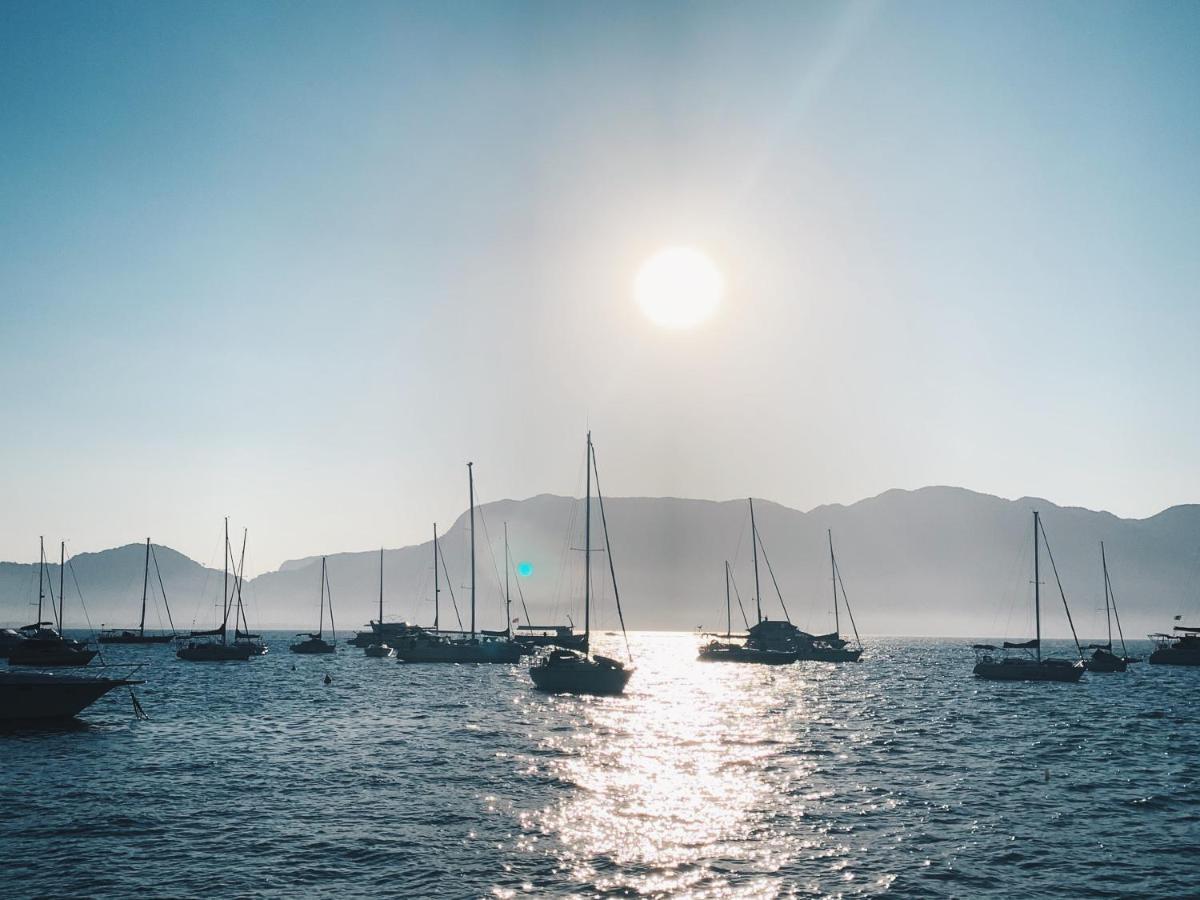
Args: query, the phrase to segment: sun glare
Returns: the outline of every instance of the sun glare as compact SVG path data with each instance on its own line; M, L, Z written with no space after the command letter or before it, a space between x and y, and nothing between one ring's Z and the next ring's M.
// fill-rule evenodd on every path
M643 263L636 276L634 286L635 299L643 312L650 320L661 326L674 329L687 329L700 324L712 316L720 302L723 289L723 280L720 272L711 260L700 251L690 247L675 246L661 249Z

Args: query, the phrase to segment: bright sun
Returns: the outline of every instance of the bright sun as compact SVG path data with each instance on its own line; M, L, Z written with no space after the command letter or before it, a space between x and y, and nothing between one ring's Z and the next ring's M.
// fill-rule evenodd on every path
M694 248L676 246L661 249L644 262L637 273L634 284L635 299L645 315L656 324L673 329L685 329L693 327L710 318L720 303L723 287L723 280L720 272L708 257Z

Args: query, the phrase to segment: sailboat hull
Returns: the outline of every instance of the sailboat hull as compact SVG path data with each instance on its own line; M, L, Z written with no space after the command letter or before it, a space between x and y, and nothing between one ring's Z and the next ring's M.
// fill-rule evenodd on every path
M400 662L415 663L457 663L512 664L518 663L523 650L516 643L493 641L408 641L396 646L396 657Z
M64 644L53 646L43 645L39 642L30 641L10 651L8 662L10 666L47 667L61 668L87 666L98 651L74 648Z
M1102 673L1114 673L1127 671L1128 662L1125 658L1101 650L1096 652L1093 656L1086 661L1086 667L1088 671Z
M120 633L101 633L97 639L100 644L149 645L168 644L176 638L174 634L156 635L140 635L135 632L124 632Z
M1149 658L1149 663L1159 665L1169 665L1195 667L1200 665L1200 649L1181 649L1174 647L1162 647L1153 651Z
M977 663L973 671L974 675L983 679L1001 681L1078 682L1086 669L1083 665L1062 660L1046 660L1040 661L1017 659L996 661L985 661Z
M194 643L179 648L176 654L179 659L187 661L204 662L247 661L252 654L250 648L245 645L230 645L214 643Z
M119 687L142 683L134 680L52 674L0 672L0 721L9 722L68 719L75 716L111 690Z
M335 652L336 647L333 643L325 641L322 639L313 639L306 641L289 645L289 649L293 652L299 654L331 654Z
M619 695L623 693L633 671L604 658L592 660L581 657L573 659L552 658L530 666L530 676L536 689L549 693L597 695Z
M780 651L750 648L734 645L709 645L701 648L697 657L699 661L708 662L724 662L778 665L787 665L796 661L796 654Z

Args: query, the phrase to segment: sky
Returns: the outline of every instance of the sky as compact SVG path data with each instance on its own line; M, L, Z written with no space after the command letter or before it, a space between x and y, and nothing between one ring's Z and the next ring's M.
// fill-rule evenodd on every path
M474 460L480 500L581 491L584 430L592 428L606 493L724 499L755 495L802 509L930 484L953 484L1010 497L1032 495L1138 518L1200 498L1200 4L1160 2L938 3L35 3L0 4L0 469L0 559L35 560L39 534L76 552L153 539L219 566L222 516L250 530L248 571L268 571L290 557L426 541L431 521L450 523L467 505L466 461ZM726 290L715 316L691 330L667 330L645 318L632 298L635 271L659 247L697 247L721 270Z

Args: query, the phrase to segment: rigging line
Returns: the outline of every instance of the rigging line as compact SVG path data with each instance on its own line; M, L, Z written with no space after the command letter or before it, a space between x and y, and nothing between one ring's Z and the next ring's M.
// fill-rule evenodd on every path
M745 626L748 631L750 627L747 616L736 583L731 566L730 575L730 581L734 591L743 620Z
M326 592L326 601L329 613L331 625L331 632L336 643L336 628L334 620L334 616L332 606L332 593L328 575L327 565L324 572L324 576Z
M596 491L599 504L605 540L606 555L609 565L616 606L624 640L626 644L627 653L632 663L633 659L621 608L611 545L607 528L605 510L599 481L598 470L596 465L594 443L591 447L591 461L592 469L596 479Z
M1082 653L1064 592L1045 531L1044 526L1039 518L1038 522L1047 553L1050 560L1066 613L1079 656L1082 658Z
M496 562L493 543L492 543L483 512L482 504L478 502L479 492L477 488L476 493L476 512L482 524L488 551L488 555L492 563L497 585L498 587L503 584L503 580ZM506 629L511 628L511 623L507 621L508 615L506 609L505 616L505 620ZM501 600L503 603L503 596Z
M446 577L447 588L450 594L453 606L459 626L459 633L463 632L463 624L453 589L452 582L444 556L443 542L439 541L437 546L438 554L441 559L442 565L442 570Z
M1122 655L1129 655L1128 654L1119 617L1115 595L1111 585L1111 580L1106 572L1105 577L1112 608L1113 615L1117 625L1118 631L1122 646Z
M859 649L861 649L862 645L850 605L848 599L840 571L840 567L835 558L833 566L834 568L834 573L841 588L843 601L851 621L852 627Z
M790 616L780 590L760 534L757 537L758 545L763 554L770 575L786 619L790 623Z
M83 610L88 626L88 631L95 635L95 630L91 622L78 582L71 557L66 559L67 567L71 574L79 598L81 609ZM97 644L97 652L100 658L102 665L107 665L103 654L102 645Z
M738 538L733 557L731 561L731 568L735 568L737 564L749 521L749 511L743 513L742 521L738 531Z
M167 612L169 622L172 632L175 632L175 628L167 599L165 588L153 544L151 544L151 557L154 563L157 578Z
M525 617L525 621L527 625L532 623L523 593L519 575L515 582L518 589L518 593L520 601ZM510 565L514 570L516 569L515 560L512 555L510 547L508 554L508 559L505 565Z

